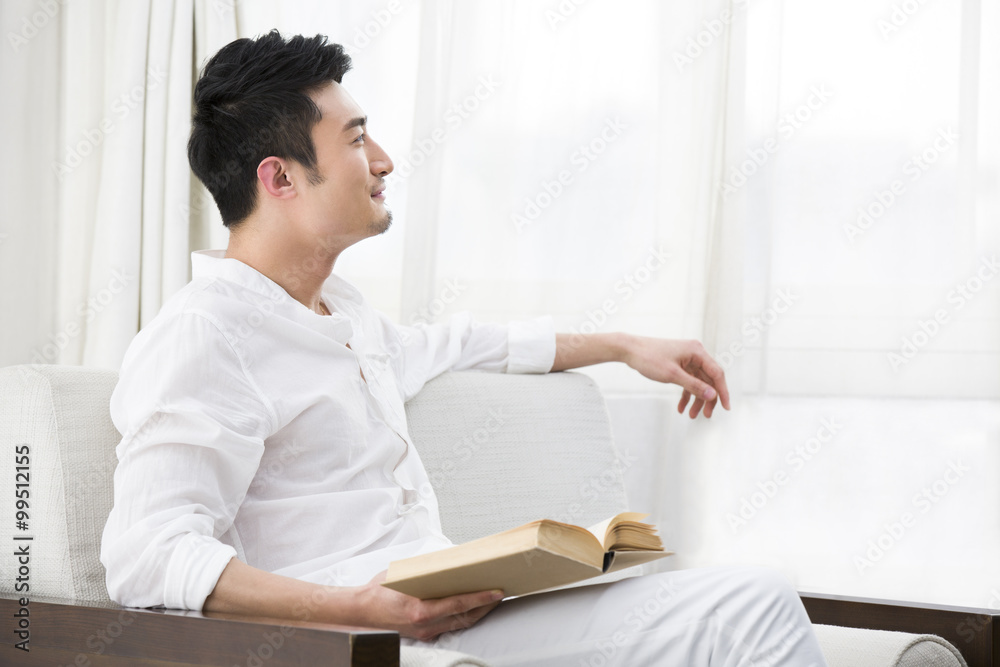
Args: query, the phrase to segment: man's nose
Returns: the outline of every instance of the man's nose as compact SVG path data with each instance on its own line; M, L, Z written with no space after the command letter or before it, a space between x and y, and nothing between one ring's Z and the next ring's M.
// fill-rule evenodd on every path
M394 168L393 162L380 145L373 141L371 141L373 151L370 158L370 169L372 174L383 177L392 172Z

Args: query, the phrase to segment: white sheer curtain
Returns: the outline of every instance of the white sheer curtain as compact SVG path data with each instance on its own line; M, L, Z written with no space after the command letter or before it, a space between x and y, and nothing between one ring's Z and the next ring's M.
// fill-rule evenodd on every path
M1000 114L1000 52L994 38L1000 4L994 0L947 0L898 8L895 3L854 1L829 4L770 0L752 7L747 151L762 154L764 164L728 176L731 182L742 181L752 204L748 222L755 242L748 248L747 317L764 312L781 288L791 293L795 302L749 342L747 390L795 394L1000 399L1000 284L996 254L1000 248L999 178L1000 148L995 120ZM768 140L776 148L764 153Z
M1000 252L1000 142L995 120L1000 112L1000 50L993 36L1000 27L1000 4L994 0L944 0L935 3L782 1L762 0L748 8L747 139L743 161L727 174L723 186L747 194L745 308L739 335L715 349L743 372L744 401L725 422L693 425L700 451L683 463L694 483L687 486L678 540L679 561L690 564L750 561L781 567L801 588L832 593L996 607L1000 598L1000 352L1000 285L994 268Z
M2 183L5 206L1 269L4 289L2 362L66 363L117 368L130 339L189 278L188 252L210 238L225 238L200 223L207 215L190 216L191 178L185 155L196 52L203 57L235 37L235 21L204 3L187 0L150 0L135 2L4 2L0 8L0 19L12 53L4 53L3 85L21 105L3 105L3 124L17 140L4 168L10 176ZM194 45L196 12L199 16L198 45Z

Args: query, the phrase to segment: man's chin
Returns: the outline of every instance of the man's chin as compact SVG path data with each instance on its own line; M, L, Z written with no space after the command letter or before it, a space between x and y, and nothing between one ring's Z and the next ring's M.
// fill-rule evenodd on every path
M392 212L387 210L385 215L382 219L374 221L373 222L370 227L371 232L373 236L383 234L391 227L392 221Z

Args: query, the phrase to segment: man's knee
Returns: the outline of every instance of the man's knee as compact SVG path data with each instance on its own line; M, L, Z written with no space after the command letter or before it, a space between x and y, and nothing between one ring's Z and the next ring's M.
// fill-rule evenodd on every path
M775 605L800 609L802 604L797 593L787 577L775 569L757 566L740 566L728 568L728 587L734 596L746 604L757 605L765 604L769 606Z

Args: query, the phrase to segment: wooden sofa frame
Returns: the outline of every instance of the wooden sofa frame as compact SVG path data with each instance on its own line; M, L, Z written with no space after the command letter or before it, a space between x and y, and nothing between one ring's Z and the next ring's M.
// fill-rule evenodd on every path
M173 610L125 608L111 603L84 603L48 598L28 599L28 652L14 647L20 639L15 633L21 601L9 595L0 597L0 615L7 627L0 663L43 667L88 667L214 665L226 667L399 667L400 638L396 632L280 619ZM803 593L803 601L813 623L938 635L956 645L971 667L1000 667L1000 610L897 602Z

